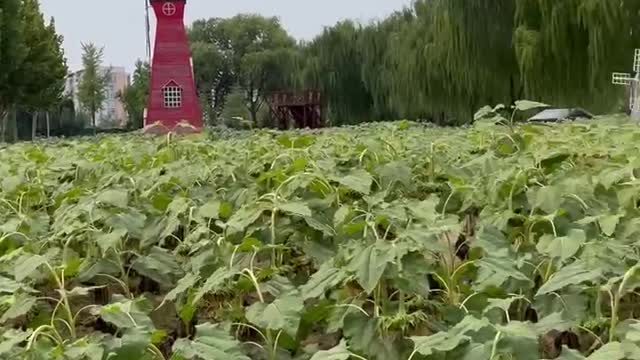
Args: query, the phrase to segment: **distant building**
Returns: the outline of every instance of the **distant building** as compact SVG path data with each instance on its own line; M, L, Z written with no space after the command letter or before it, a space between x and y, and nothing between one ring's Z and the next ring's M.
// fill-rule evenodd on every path
M112 67L101 67L100 70L103 75L109 70L111 74L106 91L106 99L101 109L96 115L96 126L102 128L125 127L127 122L128 118L124 105L118 97L118 93L125 90L129 86L130 78L124 67ZM86 112L82 107L79 101L78 95L78 91L84 70L80 70L69 74L66 81L65 88L65 93L73 99L74 104L76 111L80 110ZM87 115L91 118L91 113Z

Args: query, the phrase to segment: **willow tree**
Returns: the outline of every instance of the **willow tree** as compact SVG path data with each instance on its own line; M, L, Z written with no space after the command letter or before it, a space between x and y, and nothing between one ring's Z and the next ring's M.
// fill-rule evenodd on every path
M383 21L372 24L362 29L359 39L358 46L362 55L360 61L362 81L369 95L371 102L371 110L373 119L386 120L392 120L407 116L407 112L401 110L406 103L406 99L394 95L394 87L398 74L393 62L395 54L389 49L394 49L394 44L398 43L401 32L408 26L412 26L413 14L409 8L402 11L396 12ZM400 50L409 49L401 45Z
M620 97L620 92L610 85L611 73L617 71L628 71L631 67L633 48L640 47L640 2L636 0L518 0L516 17L517 25L515 32L515 47L520 70L525 86L525 96L560 105L583 105L595 111L611 111Z
M523 92L512 42L515 10L515 0L498 1L482 0L417 0L412 7L395 13L383 21L365 26L344 22L326 30L306 47L307 62L303 72L307 84L318 85L329 97L332 115L339 118L339 123L396 118L422 118L447 122L453 120L467 122L476 108L486 103L514 101Z
M362 53L358 45L358 40L361 35L361 27L350 21L345 21L324 30L323 33L304 46L298 61L299 67L297 77L299 87L320 89L328 100L330 122L335 125L359 123L370 120L371 114L371 97L363 83L361 71Z
M516 60L512 45L513 18L515 9L514 1L468 0L419 0L414 3L413 17L390 44L389 50L393 67L397 69L392 94L396 98L392 101L402 110L402 114L408 116L425 116L443 120L454 118L459 122L468 121L474 110L485 103L508 102L518 97L520 90L520 82Z

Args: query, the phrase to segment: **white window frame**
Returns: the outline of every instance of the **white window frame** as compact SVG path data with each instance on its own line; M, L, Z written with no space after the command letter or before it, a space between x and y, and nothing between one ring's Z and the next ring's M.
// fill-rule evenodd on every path
M177 109L182 107L183 97L183 89L173 81L171 81L162 88L163 103L164 107L168 109Z

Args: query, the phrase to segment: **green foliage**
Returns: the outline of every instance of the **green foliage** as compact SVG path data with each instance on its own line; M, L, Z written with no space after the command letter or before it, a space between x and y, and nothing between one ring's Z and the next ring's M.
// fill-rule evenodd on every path
M138 60L136 64L132 79L132 83L122 92L117 95L123 103L129 119L127 126L133 129L141 129L144 125L144 109L146 108L150 90L150 68L149 63Z
M0 4L0 66L3 70L0 76L0 142L5 140L7 136L14 141L18 138L18 125L16 121L16 113L20 110L25 110L34 113L34 119L38 111L49 111L59 106L62 101L62 95L67 69L62 47L62 37L56 34L54 19L50 20L49 25L45 22L37 0L3 0Z
M294 41L282 27L277 18L268 18L257 15L238 15L232 18L200 20L193 23L189 31L194 59L194 68L197 86L204 99L205 108L210 120L217 119L226 107L227 97L231 95L236 85L240 89L249 115L247 119L257 125L260 111L264 106L265 96L273 90L283 88L288 82L295 54Z
M19 73L22 68L22 63L27 53L28 45L24 42L23 35L24 24L21 16L22 0L1 0L0 5L0 66L3 70L0 73L0 117L3 118L6 116L10 106L14 105L18 100L21 93L19 85L20 81Z
M199 136L165 140L140 135L7 146L0 154L0 357L22 359L175 359L413 360L424 359L634 359L640 352L637 295L640 278L637 166L639 127L603 117L594 121L545 126L479 121L468 129L434 128L411 122L374 124L310 132L301 131L281 133L264 130L232 133L227 139L211 141ZM513 108L524 110L541 104L519 101ZM504 108L484 108L485 117Z
M29 111L40 110L48 110L57 105L61 102L67 70L62 50L62 38L56 34L53 18L48 26L45 23L37 0L23 0L22 14L25 30L22 35L26 43L30 44L29 48L23 63L23 67L28 70L23 73L21 85L24 89L23 100L19 103Z
M106 91L111 75L109 71L102 71L103 48L98 48L92 43L82 44L83 50L82 60L83 64L83 71L78 90L78 98L83 108L91 115L93 128L96 128L96 113L102 109L106 96Z

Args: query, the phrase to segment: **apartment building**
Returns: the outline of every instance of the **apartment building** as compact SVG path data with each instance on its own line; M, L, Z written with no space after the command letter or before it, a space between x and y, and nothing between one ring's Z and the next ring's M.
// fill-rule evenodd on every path
M125 90L129 86L130 78L124 67L109 66L100 68L101 74L110 73L110 75L106 91L106 98L101 110L96 115L96 127L103 128L125 127L127 122L128 118L124 105L118 97L118 93ZM65 86L65 93L73 99L74 104L76 111L82 111L86 112L81 105L78 96L78 91L84 70L79 70L68 75Z

